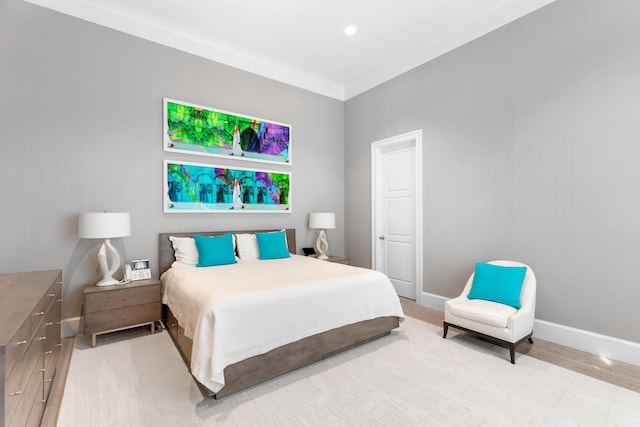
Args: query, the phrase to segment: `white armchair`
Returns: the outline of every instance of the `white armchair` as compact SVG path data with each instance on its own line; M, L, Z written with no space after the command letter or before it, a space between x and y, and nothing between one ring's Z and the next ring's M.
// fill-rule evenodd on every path
M520 295L520 302L521 308L518 309L501 303L479 299L471 299L467 298L472 286L475 272L473 273L467 282L461 295L445 302L444 329L443 338L446 338L449 326L478 335L496 344L509 348L510 352L511 363L515 365L515 346L526 339L533 345L532 337L535 314L536 290L536 280L534 272L527 265L512 261L499 260L488 263L501 266L527 267Z

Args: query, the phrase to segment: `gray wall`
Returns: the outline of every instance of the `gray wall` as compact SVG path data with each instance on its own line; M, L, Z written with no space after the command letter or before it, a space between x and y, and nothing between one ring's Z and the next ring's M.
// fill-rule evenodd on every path
M296 227L298 247L312 244L314 235L307 228L307 214L312 211L336 211L337 229L328 232L332 254L344 255L343 221L344 203L343 173L344 107L343 103L45 9L19 0L1 0L0 5L0 169L1 220L0 273L57 268L64 269L64 317L80 316L82 288L98 279L95 255L97 241L81 241L76 237L77 213L85 211L129 211L132 219L132 236L113 241L126 260L148 258L157 273L158 232ZM212 162L209 158L164 153L162 149L162 97L167 97L292 124L293 134L292 196L293 214L162 214L162 160L171 159ZM232 166L249 164L226 162Z
M126 259L149 257L157 270L157 232L266 227L296 227L299 246L312 244L313 236L305 227L308 211L335 210L339 228L328 232L333 254L347 254L356 265L370 266L370 142L420 128L424 131L424 292L450 297L459 293L476 260L512 258L531 264L539 278L537 318L639 342L635 304L640 298L634 267L640 254L640 170L636 162L640 149L640 128L636 125L640 110L639 2L561 0L355 98L342 103L16 0L1 0L0 5L0 218L1 222L0 273L53 268L64 268L65 293L64 318L80 315L81 288L96 280L95 242L78 240L74 233L79 211L129 211L132 215L132 236L114 242ZM162 213L162 159L203 161L195 156L167 155L162 150L162 96L290 123L293 127L293 213L289 215L168 215ZM321 176L338 183L345 179L345 187L321 184Z
M640 297L637 267L640 257L640 125L640 1L558 0L542 9L346 102L345 111L346 249L355 264L370 266L370 142L423 128L424 272L423 292L449 297L459 294L476 261L506 258L529 263L538 277L537 318L640 343L637 308Z

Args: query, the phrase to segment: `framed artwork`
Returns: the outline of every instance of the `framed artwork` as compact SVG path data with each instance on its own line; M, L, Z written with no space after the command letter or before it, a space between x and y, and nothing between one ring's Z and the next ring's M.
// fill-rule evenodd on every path
M164 213L291 213L291 173L221 166L164 160Z
M217 157L234 158L253 161L283 164L291 164L291 126L284 124L253 117L238 115L238 114L164 98L164 151Z

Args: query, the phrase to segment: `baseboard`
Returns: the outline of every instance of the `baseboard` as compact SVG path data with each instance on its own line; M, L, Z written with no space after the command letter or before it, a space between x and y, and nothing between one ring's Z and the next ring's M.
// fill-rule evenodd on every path
M615 360L640 366L640 343L625 340L575 328L536 319L534 329L534 336L549 341L567 346L601 356L605 358Z
M449 298L444 297L430 293L422 292L420 296L420 300L416 302L419 304L431 308L442 311L444 311L444 304Z
M534 327L534 339L537 337L541 339L570 347L598 355L605 358L615 360L640 366L640 343L624 340L617 338L595 333L542 320L536 319ZM422 292L418 303L425 306L442 311L444 311L444 305L448 298L433 294Z
M77 317L69 318L62 319L61 328L61 336L64 338L73 337L77 335L80 330L80 324L82 319L82 315Z

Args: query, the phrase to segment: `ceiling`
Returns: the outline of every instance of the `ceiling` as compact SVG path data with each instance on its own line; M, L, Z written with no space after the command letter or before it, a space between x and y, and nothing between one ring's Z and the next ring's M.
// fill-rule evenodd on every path
M550 0L257 0L25 0L48 8L254 73L340 100L346 100L554 1ZM347 25L356 26L357 34L348 37L344 31Z

